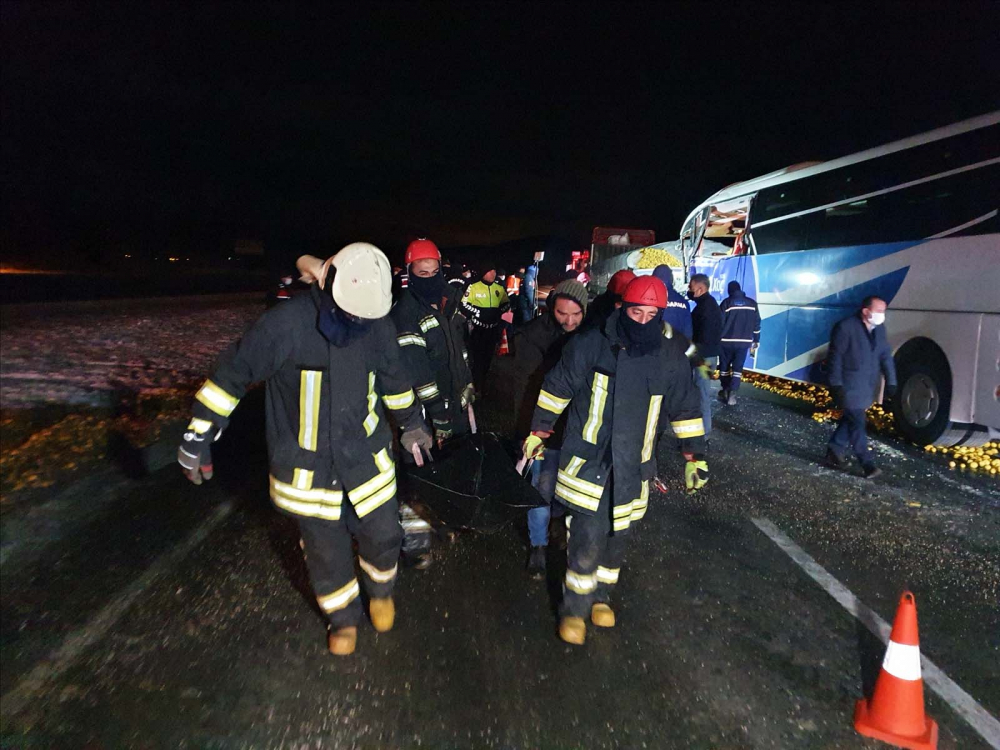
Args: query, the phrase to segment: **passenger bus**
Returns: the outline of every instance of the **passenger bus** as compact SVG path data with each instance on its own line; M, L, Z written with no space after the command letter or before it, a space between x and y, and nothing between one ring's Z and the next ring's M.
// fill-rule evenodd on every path
M707 273L714 297L725 298L728 281L737 280L749 296L757 299L763 321L760 348L750 366L756 371L793 380L822 383L826 381L825 362L831 326L856 311L865 297L876 294L887 302L886 328L898 371L899 391L893 406L897 427L908 438L921 444L978 445L1000 434L1000 111L831 161L803 163L722 189L692 211L681 228L680 246L689 274Z

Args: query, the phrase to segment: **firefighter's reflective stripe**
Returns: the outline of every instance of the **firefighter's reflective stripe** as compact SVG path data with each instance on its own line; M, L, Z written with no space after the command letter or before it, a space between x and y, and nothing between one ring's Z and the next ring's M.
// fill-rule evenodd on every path
M194 432L198 435L204 435L207 431L211 429L213 425L211 421L197 418L192 418L187 427L188 430Z
M598 509L603 488L598 485L590 483L575 477L568 476L565 472L560 470L557 475L557 481L554 494L564 500L574 505L593 511Z
M537 401L537 406L559 415L563 412L570 402L569 398L561 398L543 389L539 393Z
M689 359L693 357L697 352L697 347L693 343L688 346L685 352L685 356Z
M631 522L636 522L640 520L644 517L648 506L649 488L649 480L641 482L640 497L632 502Z
M212 411L223 417L228 417L235 408L239 401L239 399L233 396L214 383L210 380L206 380L196 395L196 399Z
M679 438L687 438L701 436L705 435L704 430L703 422L701 418L695 418L686 420L672 421L671 426L675 434Z
M595 591L597 586L597 578L595 574L586 575L567 569L565 577L565 584L568 589L578 594L584 595L589 594Z
M293 473L293 479L292 484L296 489L307 490L312 489L314 471L296 468Z
M322 609L328 613L340 610L344 608L359 596L360 590L357 579L352 579L349 583L337 590L329 594L322 596L317 596L317 600Z
M343 494L341 490L302 488L282 482L270 476L270 495L276 506L293 514L332 520L340 519ZM312 472L305 472L296 475L294 481L305 483L305 475L308 475L308 485L312 480Z
M376 376L375 372L369 372L367 402L368 414L363 424L367 436L371 436L378 425L379 419L375 410L378 399L375 389Z
M440 396L440 393L435 381L422 386L418 387L417 392L418 397L423 401L431 400Z
M299 446L307 450L316 451L322 378L322 372L311 370L302 370L300 374L299 432L298 437Z
M616 531L623 531L628 529L631 521L630 517L633 509L633 503L631 502L625 505L613 507L613 529Z
M435 316L431 315L424 318L419 321L419 326L422 332L426 333L430 330L436 327L439 327L439 322Z
M383 449L377 454L373 455L376 466L380 471L377 475L360 486L348 491L348 495L357 515L363 517L376 509L395 496L396 488L394 463L388 454L387 449Z
M648 412L641 458L642 462L649 461L652 456L657 428L658 419L662 403L663 395L655 395L650 397L650 403Z
M585 460L577 456L572 456L564 471L565 474L570 477L576 477L579 471L585 463Z
M603 422L603 414L608 393L608 376L595 372L592 387L591 401L588 412L588 418L583 428L583 438L588 442L596 445L599 432Z
M425 339L421 336L414 334L405 334L397 337L397 340L400 347L411 345L417 345L426 348L427 344Z
M596 573L596 577L598 582L606 584L616 584L618 581L620 572L620 568L616 569L610 569L603 566L599 566Z
M398 569L398 564L393 566L390 570L384 571L379 569L364 559L359 556L358 560L360 568L368 575L371 580L377 583L386 583L392 580L396 577Z
M405 409L411 406L415 403L415 396L413 390L411 389L402 393L396 394L387 394L382 397L384 403L389 409L398 410Z

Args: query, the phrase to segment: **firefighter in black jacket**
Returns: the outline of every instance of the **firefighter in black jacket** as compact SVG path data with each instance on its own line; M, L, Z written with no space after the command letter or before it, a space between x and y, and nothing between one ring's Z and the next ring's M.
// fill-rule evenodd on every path
M575 336L566 346L559 364L548 373L538 397L531 433L523 444L524 455L535 458L544 448L544 441L563 412L570 410L561 452L555 494L568 508L569 547L559 634L565 642L580 645L585 641L585 615L598 627L613 627L616 618L609 602L611 589L618 580L629 527L646 513L650 480L656 473L654 449L659 412L665 410L688 458L684 476L689 491L696 491L708 481L708 466L704 456L704 433L698 395L693 386L685 341L667 337L659 319L668 296L661 280L645 276L630 282L623 295L623 308L612 314L602 329L590 329Z
M331 258L332 294L313 284L308 295L301 295L263 315L244 337L224 354L216 371L197 393L192 419L178 455L186 476L196 484L211 476L211 443L218 438L250 383L266 381L266 425L270 470L270 496L276 508L297 518L314 592L331 625L327 645L333 654L353 653L362 609L351 538L356 537L362 581L369 596L369 612L374 627L381 632L392 628L395 610L391 595L396 578L401 532L398 517L392 435L380 400L404 429L401 441L405 450L431 449L432 440L400 358L395 329L387 315L391 302L389 263L380 250L366 243L352 243Z
M407 375L434 428L434 435L439 444L452 436L466 433L470 430L469 411L473 398L472 376L464 343L465 318L459 304L460 292L446 281L441 271L441 255L436 245L428 239L417 239L410 243L404 255L409 284L399 297L391 312ZM419 570L431 565L432 528L410 505L404 503L401 508L401 520L404 532L403 553Z

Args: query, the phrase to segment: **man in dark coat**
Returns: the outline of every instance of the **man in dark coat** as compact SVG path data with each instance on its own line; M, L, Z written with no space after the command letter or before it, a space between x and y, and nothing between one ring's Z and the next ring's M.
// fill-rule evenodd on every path
M692 340L705 367L695 368L693 375L701 396L702 414L706 438L711 432L711 381L705 374L716 369L719 355L722 332L722 314L718 304L709 291L710 281L705 274L695 274L690 279L688 297L695 302L692 318L693 333Z
M690 341L693 333L691 312L687 300L674 287L673 269L669 266L662 263L653 270L653 275L662 281L666 287L668 295L667 306L664 310L661 319L675 331L680 333Z
M837 468L844 468L849 450L857 457L866 478L872 479L881 474L867 445L866 426L866 411L874 399L880 373L885 377L885 397L890 399L895 395L897 384L895 365L884 327L886 301L873 296L864 299L859 313L837 323L832 332L828 356L829 384L837 404L844 412L828 445L827 462Z
M736 392L741 384L744 364L748 353L755 353L760 337L761 321L756 301L744 293L739 283L734 280L729 282L728 289L729 296L722 302L720 309L723 319L722 334L720 348L719 369L721 384L720 400L731 406L736 405Z
M535 407L545 376L559 361L564 345L581 327L586 313L588 297L585 286L576 280L564 280L557 285L547 299L546 313L521 327L514 335L514 366L512 375L515 397L514 405L516 421L515 438L521 442L528 436ZM532 466L532 483L548 504L528 511L528 525L530 545L528 571L533 578L540 579L544 577L546 566L546 549L549 539L549 527L563 435L566 419L564 414L557 422L547 442L543 460L536 460Z

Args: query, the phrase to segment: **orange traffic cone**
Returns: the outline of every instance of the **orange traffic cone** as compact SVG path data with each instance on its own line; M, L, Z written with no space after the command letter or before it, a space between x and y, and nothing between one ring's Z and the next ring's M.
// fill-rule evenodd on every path
M502 329L501 333L501 337L497 352L497 356L505 356L510 354L510 350L508 344L508 339L507 334L505 329Z
M900 600L881 670L871 699L857 701L854 717L854 728L860 733L909 750L936 750L938 737L938 724L932 719L925 716L920 660L916 606L913 594L904 590Z

